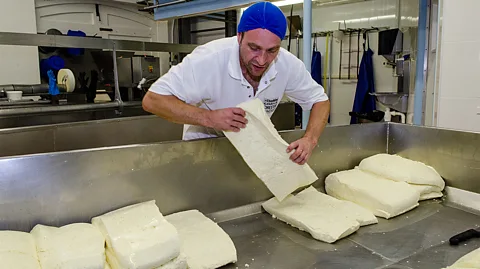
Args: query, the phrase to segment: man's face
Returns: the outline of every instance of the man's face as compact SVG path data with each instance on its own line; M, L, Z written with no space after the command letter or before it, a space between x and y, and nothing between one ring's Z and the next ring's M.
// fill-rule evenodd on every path
M281 41L279 37L266 29L256 29L244 33L243 35L239 32L238 38L240 49L240 59L242 67L244 67L251 77L261 77L268 68L271 63L277 56L279 52L281 44Z

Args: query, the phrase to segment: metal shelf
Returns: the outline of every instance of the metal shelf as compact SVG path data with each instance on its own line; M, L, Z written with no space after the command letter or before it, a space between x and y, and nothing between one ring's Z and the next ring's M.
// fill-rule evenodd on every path
M104 49L113 50L114 46L116 50L131 51L160 52L191 53L198 45L149 42L118 40L87 37L78 37L54 35L20 33L0 32L0 45L36 46L52 47L71 48Z
M115 86L114 84L115 94L115 101L107 103L95 104L72 105L56 106L1 109L0 116L12 116L36 114L43 114L101 109L116 109L120 114L124 107L135 106L141 106L141 102L123 102L121 98L118 81L117 60L117 51L165 52L182 53L191 53L198 45L148 42L106 39L90 37L78 37L55 35L34 34L26 33L0 32L0 45L6 45L23 46L73 48L100 49L113 51L114 72Z

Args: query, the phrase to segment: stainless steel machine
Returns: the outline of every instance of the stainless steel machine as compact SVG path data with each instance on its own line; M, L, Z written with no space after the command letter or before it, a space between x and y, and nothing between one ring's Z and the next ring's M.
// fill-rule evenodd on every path
M0 229L29 231L36 223L58 226L74 222L89 221L92 217L129 204L154 199L164 214L196 208L219 223L232 238L238 251L238 263L224 268L243 268L248 264L249 268L312 268L345 269L400 268L439 269L451 264L461 256L480 246L480 240L473 240L456 247L449 246L448 240L452 235L480 226L480 182L478 176L480 165L480 134L385 123L375 123L327 128L309 162L320 179L314 186L323 189L323 178L332 172L353 168L364 158L379 153L397 154L435 167L448 184L445 200L423 202L417 209L388 221L381 219L379 224L362 228L355 234L334 244L327 244L314 240L307 234L274 219L262 211L259 203L271 197L271 193L253 173L227 139L223 138L194 141L140 144L1 158L0 203ZM289 142L301 137L304 131L288 131L280 134Z
M161 76L160 61L158 57L148 56L134 56L127 58L122 58L118 59L119 86L122 88L127 88L128 92L128 100L132 101L133 99L143 97L144 89L145 91Z

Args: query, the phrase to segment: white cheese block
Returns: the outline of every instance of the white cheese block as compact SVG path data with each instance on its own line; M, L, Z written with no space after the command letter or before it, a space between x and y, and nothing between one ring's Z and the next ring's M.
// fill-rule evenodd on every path
M353 202L373 212L376 216L388 219L404 213L418 206L419 194L415 189L405 182L398 182L385 179L358 169L343 171L331 174L326 178L325 183L326 192L330 195L336 198Z
M35 240L39 259L42 269L55 269L59 268L66 269L81 269L85 268L94 269L104 269L106 264L105 251L105 240L103 236L97 228L90 224L84 223L77 223L64 226L60 228L41 225L36 225L31 232Z
M34 239L31 234L22 232L12 231L0 231L0 268L10 269L11 268L34 269L40 269L40 265L38 259L37 252Z
M225 135L238 151L248 165L253 171L264 183L278 200L282 201L285 197L301 187L309 185L316 181L318 178L308 164L302 165L298 165L289 159L290 155L286 151L289 144L283 140L276 130L269 117L265 112L264 105L258 98L250 101L242 103L237 106L245 110L248 123L245 128L238 132L225 132Z
M419 192L420 196L420 201L432 199L439 198L443 196L442 190L440 187L427 185L422 185L410 184L410 186L411 186Z
M421 201L433 199L439 198L443 197L443 193L441 192L430 192L432 193L423 194L420 196L419 201Z
M373 173L385 178L396 181L405 182L413 184L437 186L441 191L445 188L445 183L441 176L437 173L435 169L420 162L407 159L397 155L383 154L377 154L361 161L359 168L365 171Z
M189 211L181 212L166 216L167 221L175 226L179 234L182 243L181 252L187 256L188 266L189 269L203 269L218 268L237 261L237 255L235 246L233 242L226 232L210 219L205 216L197 210L191 210Z
M40 267L38 259L32 256L21 253L13 252L0 252L0 269L11 269L15 268L28 269L39 269L42 267Z
M153 269L186 269L188 268L187 259L186 255L185 255L181 253L179 256L159 267L153 268L148 267L144 268ZM109 249L106 250L106 255L109 267L108 269L120 269L125 268L120 265L118 260L113 252ZM131 267L134 268L141 268L139 267Z
M462 268L469 269L473 269L480 268L480 248L469 253L462 257L449 267L445 268L446 269L464 269Z
M150 201L125 207L105 214L92 219L92 223L100 230L105 237L107 245L107 249L113 253L118 261L119 268L127 268L148 269L157 268L171 261L179 256L180 252L180 240L177 232L175 228L172 224L168 223L160 212L154 201Z
M333 197L320 192L311 186L295 196L309 203L316 204L325 207L329 207L333 209L337 209L348 216L353 218L359 222L360 226L364 226L378 223L378 220L372 212L356 204L349 201L340 200Z
M281 202L273 198L262 204L262 207L275 218L277 218L303 231L310 233L312 237L323 242L332 243L353 233L358 230L361 225L358 219L361 219L364 224L370 224L378 222L371 212L367 212L363 209L351 204L343 202L319 192L312 187L302 192L295 196L291 195Z

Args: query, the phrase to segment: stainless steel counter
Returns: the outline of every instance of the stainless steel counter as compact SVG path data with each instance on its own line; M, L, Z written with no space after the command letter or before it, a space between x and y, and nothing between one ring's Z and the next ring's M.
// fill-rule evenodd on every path
M478 175L480 167L480 134L393 124L378 123L327 128L308 162L319 178L314 187L323 188L323 179L332 172L354 168L365 157L386 152L400 155L429 164L438 170L448 185L445 203L428 202L413 211L389 221L382 221L376 225L362 228L355 234L332 245L319 242L309 236L261 212L259 203L273 196L254 174L228 140L223 138L183 142L174 142L124 146L0 158L0 229L29 231L38 223L57 226L78 222L88 222L93 217L130 204L154 199L164 215L184 210L197 209L215 219L232 237L238 249L239 263L226 268L264 268L296 269L315 268L329 269L344 268L439 269L479 246L480 240L473 240L467 244L455 248L447 245L448 239L457 233L480 225L480 183ZM280 133L288 143L303 136L303 130Z
M260 213L220 223L221 227L231 236L237 248L239 262L225 267L225 269L246 268L248 263L248 268L291 269L323 268L328 269L345 269L349 268L360 269L388 268L393 269L440 269L455 262L458 258L475 249L480 247L480 240L472 240L467 243L457 247L453 247L448 244L448 239L452 236L465 230L480 226L480 216L447 206L438 200L424 202L416 209L398 217L390 220L379 219L379 224L363 227L354 234L333 244L323 243L312 238L308 233L302 232L284 223L272 218L268 213ZM259 205L255 205L256 209L260 210ZM245 211L238 208L239 212Z

